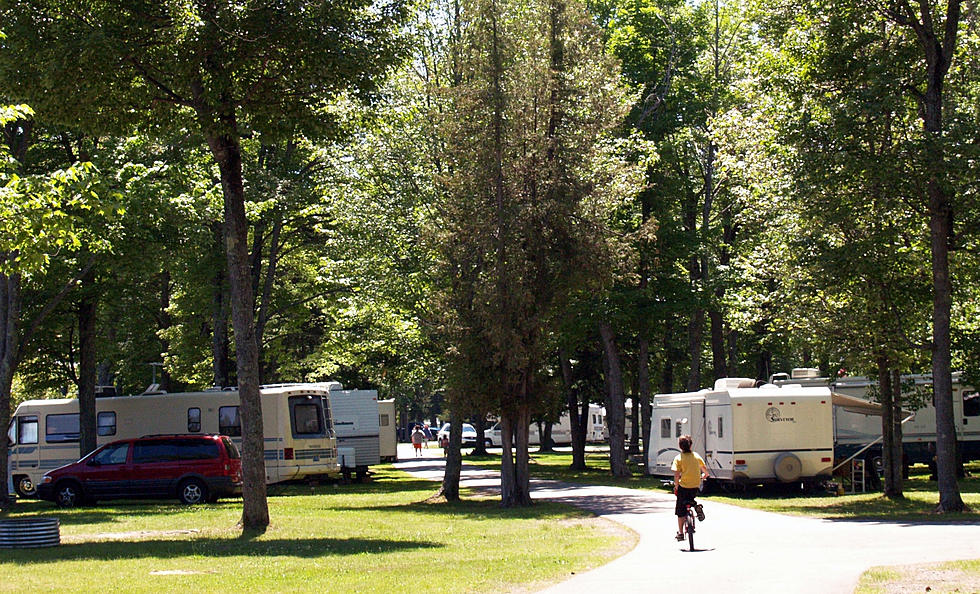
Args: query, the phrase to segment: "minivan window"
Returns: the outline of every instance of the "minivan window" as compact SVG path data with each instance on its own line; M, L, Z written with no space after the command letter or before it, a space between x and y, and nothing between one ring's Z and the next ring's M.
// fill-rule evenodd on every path
M75 442L79 441L79 416L76 412L72 414L50 414L46 416L46 440L49 442Z
M135 442L133 454L133 464L139 464L169 462L178 461L176 445L172 441L158 440L148 440Z
M102 436L111 436L116 434L116 412L99 412L97 416L97 435Z
M226 406L224 407L219 407L218 414L218 426L220 434L235 437L241 436L241 424L238 406Z
M21 416L17 417L17 444L38 444L38 418L35 414L29 416Z
M238 449L234 443L229 438L225 436L221 436L221 439L224 445L229 458L232 459L240 459L241 457L240 453Z
M177 441L177 446L178 456L180 460L205 460L218 458L220 454L218 446L216 442L209 439L189 439Z
M97 462L101 465L117 465L126 463L129 450L129 441L117 444L111 444L107 446L93 457L92 461Z
M187 409L187 431L193 433L201 432L201 408L193 407Z

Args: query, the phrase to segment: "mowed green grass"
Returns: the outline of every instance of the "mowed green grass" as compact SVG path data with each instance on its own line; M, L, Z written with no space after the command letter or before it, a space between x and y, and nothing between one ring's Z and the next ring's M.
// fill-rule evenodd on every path
M236 525L241 513L241 500L191 507L168 502L108 502L72 510L61 510L46 502L21 502L7 517L31 515L60 517L63 544L57 548L0 551L0 591L145 592L178 591L215 592L389 592L422 590L428 592L509 592L560 581L615 558L633 547L638 537L627 529L566 506L542 502L525 509L502 509L498 501L467 494L465 502L454 504L426 501L434 494L435 482L417 480L383 465L367 484L271 487L269 502L272 523L266 534L244 539Z

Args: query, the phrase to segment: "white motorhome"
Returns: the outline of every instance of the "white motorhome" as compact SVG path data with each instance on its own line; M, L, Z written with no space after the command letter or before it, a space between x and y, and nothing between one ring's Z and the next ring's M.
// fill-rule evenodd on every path
M605 424L605 410L603 406L592 404L589 408L586 431L586 442L591 443L601 442L607 439ZM570 420L570 415L566 412L560 418L558 422L552 424L551 433L551 439L557 445L567 445L572 443L572 438ZM502 443L500 422L498 422L484 432L487 447L500 447ZM538 432L538 424L532 422L529 428L529 445L540 445L540 436Z
M395 403L394 399L378 400L379 422L379 444L381 460L391 462L397 461L397 433L395 421Z
M798 385L777 386L769 384L758 387L753 379L724 378L716 381L714 389L675 394L659 394L654 397L647 473L661 476L672 476L671 463L679 452L678 437L686 434L692 437L694 450L703 455L712 480L734 483L813 482L830 477L833 464L833 405L830 390L825 387L805 387Z
M952 374L953 411L958 451L964 461L980 459L980 393L972 387L963 383L959 372ZM881 416L859 407L839 408L835 411L835 436L838 457L844 457L882 437ZM902 424L904 452L909 463L931 463L935 454L936 430L936 412L932 398L927 398L922 407L914 411L913 416ZM789 374L775 374L771 381L778 385L793 383L828 386L834 393L850 396L867 402L873 388L878 382L865 377L841 377L833 379L819 376L819 370L811 368L796 368ZM928 374L902 375L901 382L905 390L903 407L911 408L917 397L916 390L931 393L932 377ZM868 451L867 459L880 456L880 445Z
M380 464L381 459L380 444L380 417L377 390L342 390L339 384L331 384L329 394L329 406L333 415L334 427L337 439L338 459L342 472L346 476L352 471L356 471L359 478L365 476L369 466Z
M273 483L338 472L337 447L329 404L324 398L328 393L327 387L310 384L294 384L277 386L264 386L260 389L265 439L266 482ZM157 434L221 434L229 436L241 448L240 400L236 389L184 393L149 393L96 399L98 445L120 439ZM37 483L45 472L75 461L80 458L78 399L27 400L19 405L13 415L8 432L10 446L9 469L15 491L22 496L32 496Z

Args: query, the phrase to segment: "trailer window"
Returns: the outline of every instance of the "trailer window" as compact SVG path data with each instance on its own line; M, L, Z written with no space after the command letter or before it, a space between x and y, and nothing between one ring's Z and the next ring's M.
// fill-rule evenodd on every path
M116 434L116 412L99 412L97 416L97 436L111 436Z
M187 428L188 432L195 433L201 431L201 412L200 408L192 407L194 408L188 408L187 413Z
M38 444L38 417L34 415L30 416L21 416L17 417L16 444Z
M980 416L980 392L974 391L969 392L965 391L962 393L963 403L963 410L964 416L973 417Z
M719 416L718 418L717 429L717 437L719 438L723 438L724 434L723 427L723 417Z
M677 421L675 426L676 428L676 433L675 437L679 437L683 435L682 431L683 423L682 421Z
M218 414L218 419L219 433L226 436L235 437L241 436L241 424L238 406L228 406L224 407L219 407Z
M46 440L49 442L75 442L79 441L79 416L76 412L75 414L50 414L46 416Z
M390 422L389 415L387 414L382 414L380 415L379 416L379 424L381 427L385 427L389 426Z
M661 438L670 438L671 434L672 420L669 418L661 418Z

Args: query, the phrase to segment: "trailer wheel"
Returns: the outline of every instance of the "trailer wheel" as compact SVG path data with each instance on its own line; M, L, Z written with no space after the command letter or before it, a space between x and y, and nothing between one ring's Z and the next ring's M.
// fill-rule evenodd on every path
M788 452L783 452L776 457L774 464L774 473L779 480L786 483L798 481L802 473L802 464L799 458L795 454Z

